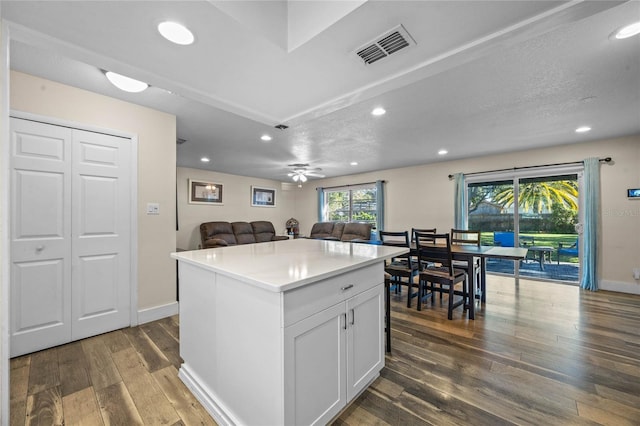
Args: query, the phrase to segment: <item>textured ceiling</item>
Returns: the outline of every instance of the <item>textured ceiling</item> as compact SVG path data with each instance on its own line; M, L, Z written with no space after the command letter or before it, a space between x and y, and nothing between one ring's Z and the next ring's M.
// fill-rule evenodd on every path
M17 70L176 114L178 121L178 137L188 141L177 147L178 165L287 181L286 164L307 162L333 176L461 158L640 133L640 37L617 41L608 37L616 28L640 19L640 2L436 1L370 1L353 3L354 9L292 50L282 30L266 34L263 27L281 27L288 19L255 9L264 2L240 2L242 14L262 24L252 26L216 6L217 1L73 2L2 2L1 13L11 29L11 67ZM401 23L417 44L366 67L353 52L356 48ZM154 26L167 18L185 23L196 34L196 44L184 48L167 42L159 36ZM110 86L99 69L108 69L149 82L153 87L140 94L125 94ZM380 118L369 115L374 106L384 106L388 113ZM575 127L586 124L594 128L589 134L574 134ZM321 8L320 2L294 2L297 7ZM268 2L276 10L286 9L287 2ZM281 122L291 126L283 132L272 127ZM274 137L268 144L259 140L264 132ZM445 158L435 154L443 147L450 152ZM204 166L199 157L210 156L213 161Z

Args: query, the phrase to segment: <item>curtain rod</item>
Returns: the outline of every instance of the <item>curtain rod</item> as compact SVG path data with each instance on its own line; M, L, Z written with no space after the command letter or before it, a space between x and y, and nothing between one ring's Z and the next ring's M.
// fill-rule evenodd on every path
M464 174L464 176L469 176L481 174L499 172L508 171L512 171L526 169L538 168L542 167L559 166L581 164L584 162L582 161L575 161L573 162L569 162L549 164L544 165L515 167L511 168L492 170L488 171L468 173ZM612 157L606 157L598 161L608 163L612 161ZM451 179L455 176L449 173L448 178Z
M341 185L334 186L328 187L316 187L316 190L321 189L327 189L342 188L346 188L356 186L366 185L373 184L377 183L379 181L374 181L372 182L367 182L355 184ZM379 182L386 183L384 179Z

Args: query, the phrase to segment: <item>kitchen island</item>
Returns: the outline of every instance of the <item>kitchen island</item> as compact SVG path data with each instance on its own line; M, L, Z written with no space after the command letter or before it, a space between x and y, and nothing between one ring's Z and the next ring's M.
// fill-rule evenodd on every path
M326 424L375 379L384 365L384 307L383 260L407 252L408 249L376 245L304 239L282 241L173 253L172 257L179 261L180 298L180 352L184 361L178 375L219 424L240 425L289 425Z

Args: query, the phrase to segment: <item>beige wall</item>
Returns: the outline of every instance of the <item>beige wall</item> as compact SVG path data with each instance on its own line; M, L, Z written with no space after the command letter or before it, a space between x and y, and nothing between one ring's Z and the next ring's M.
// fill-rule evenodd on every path
M175 250L175 221L176 203L175 199L176 129L175 116L79 89L13 71L10 76L10 109L138 135L138 201L137 205L138 235L138 310L165 305L176 301L176 264L168 255ZM160 216L146 215L146 206L148 202L160 203Z
M453 225L453 183L447 176L457 172L468 173L507 168L577 161L590 157L613 157L613 163L601 165L601 241L599 259L599 275L601 279L601 287L636 293L640 293L640 284L632 278L632 269L640 267L640 200L629 200L626 196L626 188L640 187L640 134L638 136L577 144L462 160L437 163L407 168L394 169L330 179L316 180L305 186L298 197L296 215L303 225L301 231L308 233L313 223L317 220L315 187L361 183L381 179L386 181L385 204L385 229L390 230L408 230L412 227L436 227L442 230L450 229Z
M188 168L177 168L178 212L179 228L176 239L177 247L187 249L197 249L200 243L199 226L202 222L215 221L242 221L267 220L272 222L277 234L284 234L286 221L294 215L295 207L295 196L298 191L297 186L292 189L282 190L281 182ZM223 205L201 205L188 203L188 179L193 179L222 184L223 188ZM251 186L255 186L276 189L276 207L251 207Z

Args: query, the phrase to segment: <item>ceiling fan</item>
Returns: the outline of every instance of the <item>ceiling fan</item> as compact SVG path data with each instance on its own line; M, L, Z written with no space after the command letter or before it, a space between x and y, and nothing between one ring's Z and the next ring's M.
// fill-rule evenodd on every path
M321 168L310 168L308 164L297 163L293 164L289 164L288 167L293 167L288 174L289 177L292 177L293 181L298 182L307 182L307 176L312 177L324 178L326 176L324 175L316 173L322 170Z

